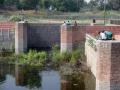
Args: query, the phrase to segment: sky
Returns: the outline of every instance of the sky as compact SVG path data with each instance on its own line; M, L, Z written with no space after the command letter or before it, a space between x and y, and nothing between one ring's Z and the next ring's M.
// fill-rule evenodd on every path
M91 0L84 0L88 2Z

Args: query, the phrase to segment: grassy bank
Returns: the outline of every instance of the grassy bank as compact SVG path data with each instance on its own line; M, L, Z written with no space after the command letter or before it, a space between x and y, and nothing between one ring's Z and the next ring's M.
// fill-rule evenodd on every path
M70 20L68 21L74 22L75 20L79 23L83 24L87 24L91 23L93 18L96 18L97 19L97 23L99 24L103 24L105 22L103 21L104 15L104 11L89 11L73 12L54 12L40 11L37 13L36 13L32 10L28 10L26 11L21 11L23 12L19 11L0 11L2 12L0 16L0 21L2 22L6 21L10 21L11 17L18 16L20 17L18 18L24 18L26 21L34 23L60 23L60 24L64 22L65 21ZM109 18L117 18L117 20L120 16L120 12L116 11L107 11L106 17Z

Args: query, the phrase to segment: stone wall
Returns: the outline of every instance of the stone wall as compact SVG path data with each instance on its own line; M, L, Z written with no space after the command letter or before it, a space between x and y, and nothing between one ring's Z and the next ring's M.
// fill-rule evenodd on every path
M37 49L46 48L50 48L54 45L56 44L60 45L60 24L46 24L32 23L28 23L28 28L27 26L28 32L28 48L33 48Z

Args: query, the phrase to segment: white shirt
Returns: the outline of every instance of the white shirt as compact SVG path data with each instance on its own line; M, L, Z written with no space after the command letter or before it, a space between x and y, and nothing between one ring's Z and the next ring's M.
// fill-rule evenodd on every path
M106 33L101 32L100 35L101 39L107 39L106 35L104 34Z

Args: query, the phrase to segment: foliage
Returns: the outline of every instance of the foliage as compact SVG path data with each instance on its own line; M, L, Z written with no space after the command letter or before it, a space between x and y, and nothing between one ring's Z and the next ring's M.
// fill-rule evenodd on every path
M84 0L61 0L63 1L59 0L53 0L56 2L53 4L55 8L57 8L58 11L79 11L81 8L84 2Z
M17 8L15 9L23 10L21 9L27 10L34 9L32 10L45 9L49 9L51 5L53 7L52 10L62 11L66 12L73 11L71 12L79 11L87 6L88 11L89 9L92 10L96 9L99 10L104 10L104 5L105 1L104 3L105 0L90 0L89 4L88 2L87 4L85 0L0 0L0 4L1 8L4 7L9 7L6 9L10 9L10 7L8 6L15 7ZM106 9L111 10L111 9L114 10L120 10L120 0L106 0Z
M120 0L91 0L89 4L88 3L89 6L92 10L97 8L99 10L104 10L104 8L107 10L120 10Z
M56 62L54 63L59 62L63 62L67 63L76 64L78 60L80 61L85 60L84 49L85 48L79 47L75 49L71 52L67 51L67 52L60 53L60 51L55 45L52 50L52 54L51 52L52 55L51 56L52 62Z
M0 5L3 5L4 1L5 0L0 0Z
M38 52L35 50L31 50L26 54L21 54L15 57L17 57L17 63L24 64L37 65L44 65L46 57L47 57L47 53L44 51Z
M19 0L17 4L17 8L20 9L35 9L37 4L39 3L39 0Z
M19 16L10 16L9 21L13 21L16 22L21 21L21 17Z
M57 61L58 63L61 59L60 53L60 49L58 45L56 45L52 47L51 56L51 60L56 63Z

